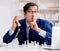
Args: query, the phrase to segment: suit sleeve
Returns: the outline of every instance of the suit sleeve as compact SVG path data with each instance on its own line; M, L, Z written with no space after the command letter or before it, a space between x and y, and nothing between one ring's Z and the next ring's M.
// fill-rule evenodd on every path
M11 35L9 35L9 31L5 34L3 38L3 42L7 44L11 42L14 38L15 37L18 30L18 28L17 26L13 34Z
M46 28L45 32L46 31L45 41L47 45L51 45L51 41L52 35L52 28L51 24L47 21L45 25L45 30Z

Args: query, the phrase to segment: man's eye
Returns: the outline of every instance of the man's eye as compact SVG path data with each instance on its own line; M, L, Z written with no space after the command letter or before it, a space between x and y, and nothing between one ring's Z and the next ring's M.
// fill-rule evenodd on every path
M30 12L32 11L27 11Z
M36 13L38 11L33 11Z
M29 10L26 12L31 13L37 13L39 11L31 11Z

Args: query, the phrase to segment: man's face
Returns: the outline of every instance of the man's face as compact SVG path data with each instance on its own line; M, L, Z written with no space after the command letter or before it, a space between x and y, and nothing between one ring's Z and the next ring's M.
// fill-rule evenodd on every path
M29 22L36 21L38 10L37 6L30 6L26 13L24 13L25 17L26 17L26 21Z

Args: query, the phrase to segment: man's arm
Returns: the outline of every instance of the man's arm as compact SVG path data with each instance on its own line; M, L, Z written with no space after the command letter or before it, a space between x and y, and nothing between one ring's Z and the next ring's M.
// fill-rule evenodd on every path
M46 31L45 41L47 45L51 45L51 41L52 35L52 28L49 22L47 21L45 25Z
M50 22L46 21L45 26L45 30L40 30L39 35L43 37L45 40L44 42L48 45L51 45L51 41L52 35L52 28L50 24Z
M13 33L12 32L10 33L11 30L10 30L4 35L3 40L4 43L7 43L7 44L10 43L14 38L15 37L18 30L18 27L16 27L15 31ZM12 34L11 34L12 33Z
M39 32L37 33L45 39L44 42L46 42L47 45L50 45L51 44L51 40L52 28L49 22L48 21L44 21L44 25L40 25L43 26L43 27L45 30L40 29L36 23L34 22L30 22L30 27L37 32Z
M12 41L16 35L16 34L18 30L18 17L16 15L13 20L13 23L11 29L15 32L11 33L10 32L9 30L6 34L5 34L3 38L3 42L8 43Z

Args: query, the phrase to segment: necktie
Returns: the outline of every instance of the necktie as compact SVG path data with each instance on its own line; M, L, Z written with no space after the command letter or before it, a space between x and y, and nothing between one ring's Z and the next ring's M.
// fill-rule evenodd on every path
M29 33L30 27L28 25L26 30L27 34L27 40L26 44L30 43L29 42Z

